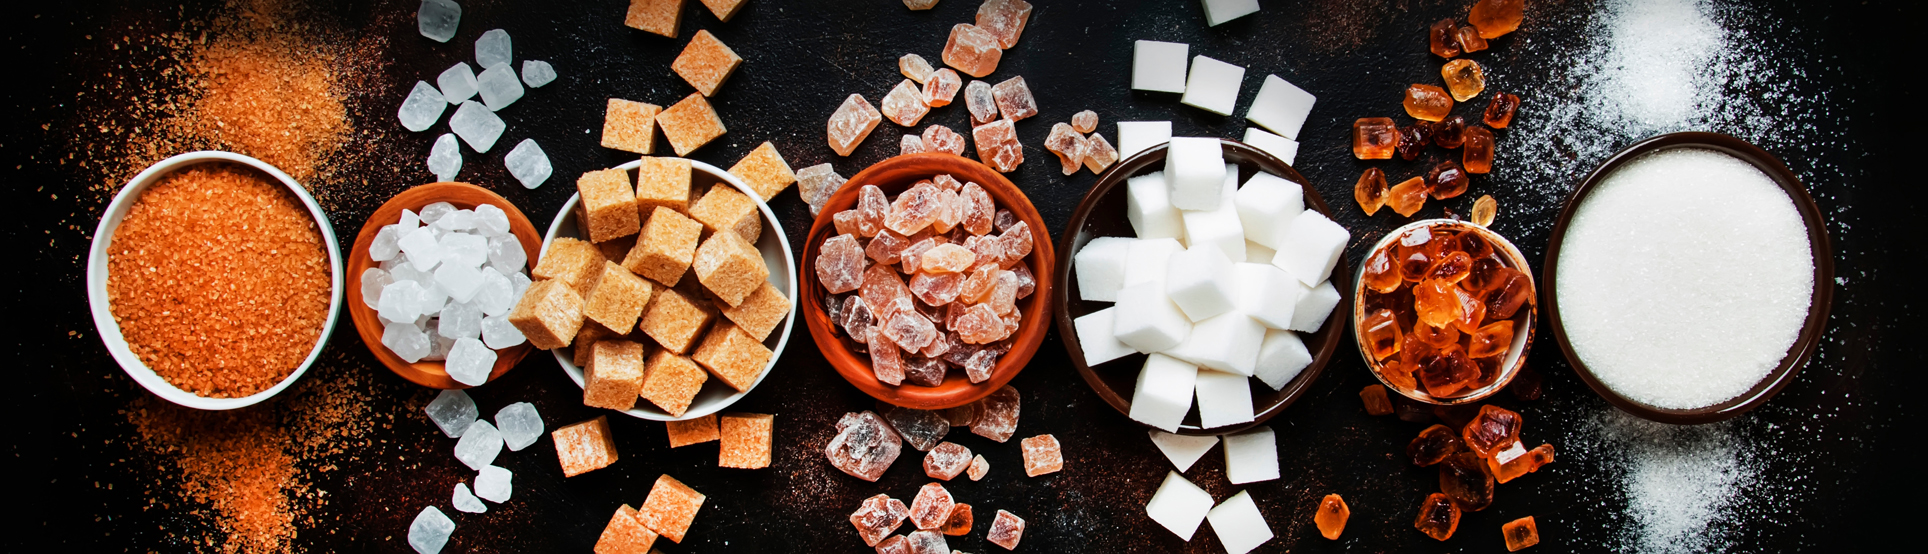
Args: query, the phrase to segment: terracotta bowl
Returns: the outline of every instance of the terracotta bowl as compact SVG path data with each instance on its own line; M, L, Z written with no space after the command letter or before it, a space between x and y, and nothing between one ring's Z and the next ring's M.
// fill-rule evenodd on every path
M1542 301L1554 337L1568 361L1587 385L1617 408L1645 419L1672 424L1695 424L1715 422L1732 418L1764 404L1786 387L1817 350L1826 327L1833 291L1832 253L1824 217L1802 183L1778 158L1753 144L1725 134L1702 132L1677 132L1644 139L1611 156L1586 177L1568 199L1552 231L1544 265ZM1806 224L1813 258L1814 286L1808 314L1801 330L1784 358L1764 379L1745 392L1729 400L1698 409L1681 410L1656 407L1627 398L1603 384L1577 354L1566 336L1558 305L1557 284L1561 248L1567 227L1587 195L1608 175L1623 164L1650 152L1679 147L1703 148L1732 155L1758 168L1787 193Z
M457 182L439 182L419 186L403 191L379 207L364 225L348 254L347 288L349 313L361 338L373 354L388 368L405 379L424 386L441 389L462 389L471 387L450 378L442 361L420 361L409 364L382 344L383 325L376 311L364 303L360 285L362 272L380 265L369 257L369 248L381 227L399 222L403 209L418 211L424 206L437 202L448 202L458 208L472 209L481 204L495 205L506 212L510 220L512 232L521 244L528 258L528 266L533 268L538 257L541 237L527 217L505 198L479 186ZM498 351L489 379L493 381L514 367L532 348L526 343Z
M1350 311L1350 327L1360 354L1374 377L1390 390L1417 401L1439 405L1469 404L1485 399L1505 388L1524 367L1535 332L1537 306L1531 302L1519 309L1510 320L1514 323L1515 333L1506 353L1502 357L1499 373L1491 383L1462 395L1442 398L1431 395L1421 387L1408 389L1384 378L1380 371L1383 364L1372 356L1364 342L1361 326L1366 315L1366 292L1362 267L1353 274L1352 295L1359 300ZM1389 232L1367 251L1367 260L1374 254L1389 247L1412 230L1441 228L1475 233L1491 244L1507 264L1507 268L1522 272L1531 286L1538 286L1525 257L1514 244L1497 233L1473 223L1447 219L1429 219L1411 222Z
M1135 155L1106 171L1078 206L1060 239L1058 267L1052 280L1060 290L1056 319L1060 336L1078 373L1088 385L1120 414L1129 415L1136 379L1147 356L1136 353L1092 367L1085 361L1073 322L1076 318L1113 306L1111 302L1083 301L1072 273L1072 257L1091 239L1109 236L1132 237L1135 233L1126 218L1126 181L1131 177L1162 170L1168 145L1160 144ZM1275 391L1257 379L1249 379L1255 416L1252 422L1201 429L1196 409L1189 412L1177 431L1183 435L1215 435L1236 432L1266 422L1304 395L1334 355L1343 339L1352 296L1351 287L1334 284L1342 298L1317 334L1300 334L1314 360L1280 390ZM1225 160L1238 166L1240 183L1262 171L1302 185L1306 207L1328 215L1333 213L1307 179L1286 163L1254 147L1236 141L1220 139ZM1341 279L1352 274L1343 256L1331 274Z
M976 401L1001 388L1021 371L1035 353L1047 331L1054 290L1046 276L1053 274L1054 254L1046 225L1026 195L1002 175L977 161L945 153L928 153L899 156L877 163L853 176L846 185L828 200L812 226L798 270L802 291L798 302L814 341L839 374L852 384L872 397L894 405L919 409L937 409L953 407ZM1012 349L996 362L990 378L981 383L971 384L961 371L950 371L941 385L929 387L907 384L892 387L877 380L866 355L853 352L839 331L834 331L824 307L826 295L816 276L815 262L820 244L837 234L831 216L855 206L861 185L877 185L887 194L898 194L920 180L947 173L966 183L977 183L989 193L998 207L1010 210L1030 227L1036 242L1027 262L1038 280L1032 295L1017 301L1022 317L1020 328L1013 334Z

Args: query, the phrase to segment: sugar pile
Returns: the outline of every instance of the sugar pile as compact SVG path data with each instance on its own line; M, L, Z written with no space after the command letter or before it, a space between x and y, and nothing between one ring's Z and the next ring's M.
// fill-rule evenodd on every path
M1582 436L1569 441L1577 450L1589 451L1601 460L1619 495L1625 499L1626 532L1615 550L1648 553L1677 553L1718 551L1758 514L1748 504L1770 500L1758 497L1766 494L1762 462L1732 422L1693 426L1675 426L1643 420L1611 408L1583 423ZM1784 475L1779 478L1793 479L1799 476Z

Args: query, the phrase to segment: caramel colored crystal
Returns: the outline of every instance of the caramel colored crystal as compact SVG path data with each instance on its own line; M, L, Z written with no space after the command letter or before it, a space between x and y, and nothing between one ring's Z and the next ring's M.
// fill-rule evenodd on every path
M1483 127L1474 126L1466 129L1462 163L1466 172L1476 174L1485 174L1490 172L1494 154L1494 140L1490 131Z
M976 12L975 25L997 37L1000 48L1010 49L1017 43L1027 23L1033 8L1031 4L1022 0L985 0Z
M1452 58L1461 54L1461 48L1458 41L1457 24L1453 18L1446 18L1439 21L1430 26L1427 32L1428 36L1429 50L1434 54L1443 58Z
M1405 111L1412 117L1422 120L1438 122L1443 120L1452 109L1455 95L1451 95L1445 90L1437 86L1414 83L1406 89L1403 104Z
M1489 324L1479 328L1476 332L1472 334L1468 348L1468 354L1475 358L1483 358L1491 356L1504 355L1509 348L1514 335L1513 322L1509 320Z
M1462 308L1458 300L1454 283L1437 279L1421 281L1414 289L1415 310L1421 323L1437 327L1446 326L1462 316Z
M1488 319L1507 319L1512 317L1520 307L1534 301L1533 287L1526 276L1516 271L1512 271L1504 276L1489 292L1485 303Z
M1084 158L1089 147L1089 141L1080 134L1069 124L1060 122L1053 125L1044 143L1045 148L1057 156L1061 163L1063 175L1072 175L1082 169Z
M1355 199L1362 210L1369 216L1374 215L1387 202L1388 186L1383 171L1377 168L1367 168L1361 175L1355 185L1354 194Z
M1365 317L1361 325L1361 332L1367 345L1367 351L1372 355L1374 360L1382 360L1399 352L1401 343L1401 335L1398 323L1392 310L1381 309Z
M956 155L963 155L965 144L965 138L948 127L934 124L924 130L921 137L925 148L927 152L945 152Z
M1391 118L1378 117L1380 118L1361 118L1355 121L1353 128L1352 150L1356 158L1364 160L1369 159L1391 159L1399 141L1399 133Z
M1460 452L1447 457L1445 461L1440 465L1439 476L1441 491L1449 497L1465 511L1480 511L1491 505L1496 485L1494 476L1489 473L1484 458L1472 452Z
M1450 283L1457 284L1470 274L1472 263L1471 257L1464 252L1454 251L1440 255L1428 269L1424 279L1434 279Z
M1533 516L1528 516L1507 523L1502 526L1503 535L1509 552L1515 552L1538 544L1539 538L1535 521Z
M1433 198L1443 200L1457 197L1465 193L1471 181L1458 163L1449 160L1440 163L1430 170L1426 176L1427 184Z
M1441 493L1432 493L1422 501L1414 527L1437 541L1444 541L1450 538L1455 531L1461 515L1460 509L1451 498Z
M1471 221L1475 224L1484 227L1489 227L1495 218L1497 208L1495 199L1489 195L1482 195L1475 202L1471 212Z
M1416 176L1392 187L1388 192L1385 202L1386 206L1403 216L1411 216L1419 211L1424 205L1428 192L1428 188L1423 177Z
M1414 465L1422 467L1438 464L1450 455L1464 450L1463 444L1455 432L1445 425L1435 424L1425 429L1408 444L1406 452Z
M1455 115L1447 118L1433 125L1431 138L1434 144L1447 149L1456 149L1461 147L1464 142L1467 125L1463 117Z
M1554 448L1549 444L1543 444L1531 450L1526 450L1516 441L1511 447L1498 453L1494 456L1486 459L1489 470L1499 483L1505 483L1538 469L1543 466L1554 461Z
M848 156L868 135L882 119L882 115L866 100L859 94L851 94L846 100L830 117L827 127L828 143L839 156Z
M1329 494L1324 497L1315 513L1314 521L1322 536L1330 540L1337 540L1342 533L1350 514L1349 508L1339 494Z
M1415 159L1423 152L1426 145L1430 143L1430 126L1432 122L1421 120L1400 130L1400 140L1397 150L1397 154L1400 159L1410 161Z
M1462 431L1462 438L1469 449L1480 457L1490 457L1507 446L1517 441L1523 421L1518 413L1497 406L1488 405L1482 406L1478 414Z
M1479 36L1477 28L1470 25L1460 25L1456 30L1455 35L1463 53L1470 53L1482 51L1488 48L1488 43L1484 38Z
M1468 18L1469 22L1479 30L1479 34L1482 38L1489 39L1500 37L1517 29L1523 20L1524 0L1480 0L1471 8Z
M1376 292L1389 293L1401 286L1403 282L1400 265L1394 262L1392 258L1392 249L1381 249L1369 256L1366 262L1362 279L1367 288Z
M1483 114L1482 119L1485 125L1494 129L1502 129L1508 127L1520 103L1519 97L1510 93L1496 92Z
M1428 393L1437 397L1450 397L1475 388L1482 374L1477 366L1455 345L1424 360L1417 371L1419 381L1425 386Z
M1442 67L1441 74L1448 86L1454 100L1462 102L1469 100L1485 90L1485 81L1482 68L1475 62L1469 59L1457 59L1449 62Z
M1366 412L1370 415L1378 416L1389 415L1393 413L1393 407L1387 395L1386 388L1378 383L1363 388L1359 394Z
M941 57L944 63L965 74L981 78L994 72L999 64L1002 53L998 36L976 25L966 24L958 24L953 27Z
M951 104L962 86L962 82L957 72L949 68L944 68L933 72L929 80L925 82L922 92L922 98L929 107L942 107Z

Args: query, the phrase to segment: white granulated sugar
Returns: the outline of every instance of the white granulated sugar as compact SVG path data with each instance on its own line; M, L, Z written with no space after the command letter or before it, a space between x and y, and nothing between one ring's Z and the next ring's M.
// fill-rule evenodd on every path
M1602 112L1622 116L1641 126L1663 126L1687 120L1704 110L1700 104L1716 95L1718 74L1705 70L1724 47L1724 30L1708 17L1695 0L1631 0L1613 5L1608 38L1610 49L1603 67L1606 71L1597 79L1600 87L1592 93L1597 102L1617 104L1617 109Z
M1617 550L1650 554L1693 553L1727 550L1734 530L1755 522L1762 514L1748 504L1769 500L1760 497L1759 485L1764 484L1763 466L1730 422L1693 426L1675 426L1645 420L1611 409L1582 425L1590 429L1579 448L1597 451L1626 503L1623 542Z
M1583 200L1567 230L1561 249L1557 295L1568 339L1576 353L1605 385L1635 401L1670 409L1695 409L1735 398L1755 385L1784 358L1805 320L1813 290L1813 261L1805 226L1791 199L1767 176L1744 161L1724 153L1696 148L1677 148L1651 153L1617 168Z

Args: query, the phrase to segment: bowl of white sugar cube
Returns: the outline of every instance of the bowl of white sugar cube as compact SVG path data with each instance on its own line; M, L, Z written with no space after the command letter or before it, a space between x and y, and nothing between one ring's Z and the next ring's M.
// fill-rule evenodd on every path
M1114 408L1148 427L1181 434L1224 434L1262 423L1306 393L1343 340L1348 287L1334 287L1331 278L1351 275L1342 258L1351 234L1328 217L1330 209L1303 176L1282 161L1254 147L1228 139L1179 137L1129 158L1103 175L1074 213L1059 245L1057 327L1075 366L1087 383Z

